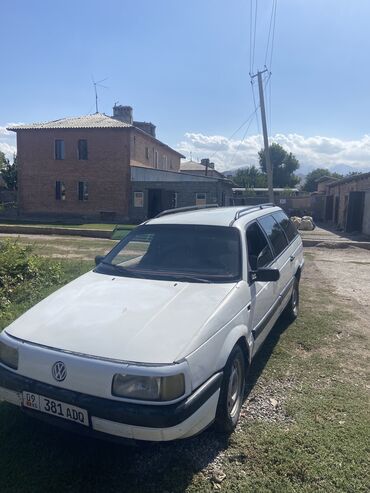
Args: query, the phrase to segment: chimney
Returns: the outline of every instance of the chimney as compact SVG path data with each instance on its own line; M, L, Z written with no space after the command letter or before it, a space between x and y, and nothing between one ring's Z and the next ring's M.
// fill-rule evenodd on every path
M133 123L133 109L131 106L127 106L119 105L115 104L113 108L113 117L127 123L132 125Z
M144 122L134 121L133 124L136 127L142 130L150 135L155 138L156 138L156 126L150 122Z
M205 168L205 175L209 174L208 173L208 169L214 169L214 163L210 162L210 159L208 158L205 158L201 159L201 166L202 164Z

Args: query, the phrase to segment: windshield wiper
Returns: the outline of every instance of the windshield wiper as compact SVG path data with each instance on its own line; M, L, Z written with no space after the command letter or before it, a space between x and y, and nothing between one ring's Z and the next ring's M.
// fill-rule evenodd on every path
M182 275L175 275L173 276L176 281L183 282L192 282L207 283L211 283L211 281L209 279L201 278L189 275L185 275L181 274Z

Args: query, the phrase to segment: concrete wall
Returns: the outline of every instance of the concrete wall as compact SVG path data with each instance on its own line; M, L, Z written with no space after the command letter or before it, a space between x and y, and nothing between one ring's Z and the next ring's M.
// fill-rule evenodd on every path
M363 225L362 230L363 234L370 236L370 191L365 192L364 208L363 221Z
M140 222L148 219L148 194L149 189L154 189L177 193L177 208L196 205L196 193L206 193L206 203L210 204L229 205L232 198L232 194L231 185L220 180L210 181L187 181L183 180L181 181L138 181L132 182L132 188L130 206L130 219L134 222ZM144 207L134 207L133 198L135 192L144 192Z
M357 178L347 182L335 184L328 187L328 194L334 196L334 205L335 203L336 197L339 197L339 202L338 221L335 223L341 228L345 228L346 223L347 211L349 196L349 192L354 191L361 191L370 190L370 176L367 172L366 174L357 176ZM333 211L333 216L332 221L335 222L335 205Z

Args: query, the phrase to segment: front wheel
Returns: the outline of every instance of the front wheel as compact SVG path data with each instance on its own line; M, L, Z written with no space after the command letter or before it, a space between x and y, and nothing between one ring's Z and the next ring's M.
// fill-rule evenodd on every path
M225 433L231 433L235 428L239 418L244 396L246 371L245 356L240 346L236 345L232 351L225 366L224 373L216 415L215 428L219 431Z

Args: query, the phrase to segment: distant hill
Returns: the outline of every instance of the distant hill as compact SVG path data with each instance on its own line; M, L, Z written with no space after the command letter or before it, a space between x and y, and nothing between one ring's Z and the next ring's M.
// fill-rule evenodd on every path
M339 173L343 175L347 175L351 172L355 172L362 173L370 172L370 166L367 167L351 166L344 164L340 164L330 167L323 164L319 166L315 166L302 164L300 165L299 172L295 174L301 179L300 186L304 183L306 175L313 170L319 167L323 168L327 167L331 172ZM241 166L241 167L230 169L232 170L225 170L221 172L226 175L235 176L238 170L246 168L250 166Z

